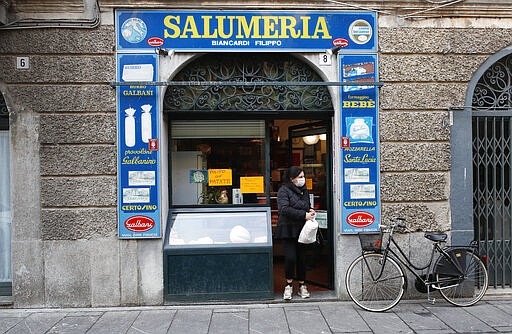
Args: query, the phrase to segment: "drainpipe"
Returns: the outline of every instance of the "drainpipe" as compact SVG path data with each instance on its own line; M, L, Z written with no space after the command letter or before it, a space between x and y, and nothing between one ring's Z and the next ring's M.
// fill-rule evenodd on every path
M83 18L77 19L29 19L31 18L22 19L7 23L7 8L8 4L6 0L0 0L0 30L28 29L51 28L87 28L89 29L98 27L100 24L100 12L98 0L84 0L84 5Z

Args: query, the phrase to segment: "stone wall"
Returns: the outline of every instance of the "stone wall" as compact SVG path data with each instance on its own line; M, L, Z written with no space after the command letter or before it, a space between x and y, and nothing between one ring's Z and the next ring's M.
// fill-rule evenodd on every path
M512 43L511 29L444 28L406 27L383 27L379 29L380 79L384 84L381 90L380 138L381 142L381 189L384 218L400 215L408 217L414 229L446 231L450 229L450 143L449 108L463 106L466 94L467 85L473 74L489 56Z
M13 203L16 203L13 218L13 297L15 307L54 306L95 306L161 304L163 293L161 255L161 240L139 242L117 240L117 198L116 111L115 90L107 84L115 79L114 29L111 25L91 30L53 29L0 31L0 56L1 80L7 83L6 93L10 102L11 130L13 141L13 166L17 166L13 176ZM14 69L16 55L30 56L30 69L23 71Z

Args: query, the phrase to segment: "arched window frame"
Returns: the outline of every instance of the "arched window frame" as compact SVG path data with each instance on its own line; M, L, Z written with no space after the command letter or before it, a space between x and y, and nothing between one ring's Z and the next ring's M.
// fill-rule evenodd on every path
M476 90L481 92L486 86L481 80L489 69L502 59L508 56L512 55L512 45L489 57L478 69L472 77L469 83L463 108L453 109L453 126L451 130L452 164L450 179L451 186L450 197L450 203L452 226L452 244L465 244L474 239L473 212L473 197L468 195L473 192L472 131L472 117L475 112L483 111L496 110L496 103L490 103L487 106L483 105L479 107L477 101L474 100ZM485 94L479 93L477 95L485 96ZM494 108L489 109L492 105Z

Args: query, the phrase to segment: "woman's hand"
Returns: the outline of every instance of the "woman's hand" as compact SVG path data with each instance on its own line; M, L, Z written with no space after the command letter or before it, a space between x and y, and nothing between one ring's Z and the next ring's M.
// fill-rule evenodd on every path
M309 220L313 218L315 214L315 211L312 209L310 209L309 212L306 213L305 220Z

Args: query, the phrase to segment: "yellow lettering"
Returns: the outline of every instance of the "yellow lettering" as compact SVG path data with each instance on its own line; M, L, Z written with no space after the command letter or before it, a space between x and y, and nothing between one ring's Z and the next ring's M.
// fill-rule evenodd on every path
M212 34L210 31L210 21L212 18L212 16L202 16L202 17L204 24L204 33L203 37L206 38L217 38L218 34L216 28L213 32Z
M315 31L312 37L314 39L320 38L318 34L322 34L324 36L321 38L326 39L332 39L332 37L329 33L326 22L325 17L319 17L315 29Z
M173 33L169 33L167 29L164 29L164 38L176 38L179 36L180 32L180 28L176 24L180 23L180 17L178 16L173 16L169 15L164 18L164 26L172 30ZM172 21L175 21L175 25Z
M188 38L187 33L191 33L190 37L193 38L201 38L201 37L198 32L196 24L193 16L187 16L187 18L182 31L181 38Z
M235 38L261 38L261 36L259 30L259 21L261 18L261 16L253 16L251 19L249 24L248 24L245 16L237 16L238 22L238 33Z
M202 15L198 26L193 15L183 16L184 22L181 22L181 16L169 15L164 18L164 38L217 38L228 39L235 38L239 39L250 38L264 38L268 39L289 38L316 39L332 39L325 17L319 17L316 21L312 21L310 16L300 16L298 20L295 16L271 16L273 15L247 17L243 15L228 16L224 15ZM309 34L313 24L315 25L313 35Z
M281 33L278 38L289 38L290 36L293 38L298 38L300 35L300 30L296 31L295 27L297 24L297 22L295 18L291 16L282 16L284 17L280 17ZM289 33L291 35L288 35L288 31Z
M367 101L343 101L343 108L375 108L375 101L371 100Z
M226 16L219 16L217 17L218 25L218 31L219 37L224 38L230 38L233 34L233 21L235 17L233 16L228 16L227 18L229 21L228 25L229 27L229 33L226 33L225 28L225 22Z
M262 16L264 24L264 28L263 26L264 31L262 37L263 38L278 38L278 33L275 29L275 24L277 23L278 19L277 17L271 16Z
M309 22L311 18L312 17L306 16L299 17L301 18L303 29L302 34L302 38L311 38L311 36L309 34Z

